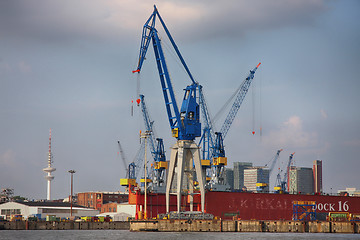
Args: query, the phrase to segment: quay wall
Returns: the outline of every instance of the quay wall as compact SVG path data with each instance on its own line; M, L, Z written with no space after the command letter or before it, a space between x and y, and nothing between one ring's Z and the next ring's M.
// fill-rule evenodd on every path
M36 222L30 221L18 221L14 222L0 221L0 230L104 230L108 229L117 230L144 231L175 232L275 232L292 232L301 233L305 232L312 233L351 233L360 234L360 222L338 222L316 221L309 222L295 221L270 221L248 220L134 220L132 221L96 222L52 222L40 221Z
M129 230L130 226L130 223L126 221L102 222L61 222L39 221L15 221L11 222L3 221L0 224L0 230L103 230L107 229L120 230Z
M360 233L360 222L336 222L314 221L310 222L296 221L270 221L248 220L132 220L130 223L130 231L148 231L171 232L262 232L285 233L291 232L298 233Z

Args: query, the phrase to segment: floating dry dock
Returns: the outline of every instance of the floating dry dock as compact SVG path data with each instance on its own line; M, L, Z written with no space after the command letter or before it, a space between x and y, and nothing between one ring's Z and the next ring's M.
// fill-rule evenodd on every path
M263 221L253 220L255 221L247 220L176 220L169 219L171 220L134 220L130 221L130 231L148 231L171 232L274 232L315 233L360 233L360 222L339 222L317 221L308 222L296 221Z

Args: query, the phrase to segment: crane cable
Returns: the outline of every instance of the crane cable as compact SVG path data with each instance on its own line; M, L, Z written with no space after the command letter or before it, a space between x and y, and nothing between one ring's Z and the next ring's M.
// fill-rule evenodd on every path
M256 118L255 120L256 110L256 91L255 80L252 85L252 134L255 135L255 124Z
M260 70L260 76L259 83L260 87L259 92L260 97L259 98L259 105L260 111L259 116L260 132L259 130L260 136L260 142L262 139L262 113L263 115L262 108L262 77L263 73L262 75L262 70Z
M229 98L225 103L215 115L213 119L213 123L216 123L219 119L222 114L229 105L231 101L232 103L233 101L233 100L240 90L243 84L243 81L238 88L236 90Z
M179 59L179 58L175 51L170 45L167 41L163 41L164 43L163 45L167 51L168 52L169 52L172 58L172 60L173 58L181 70L186 74L184 75L188 75L188 73L187 73L185 68ZM194 80L197 82L195 78L194 76ZM158 35L160 36L159 32ZM168 40L167 38L164 39Z

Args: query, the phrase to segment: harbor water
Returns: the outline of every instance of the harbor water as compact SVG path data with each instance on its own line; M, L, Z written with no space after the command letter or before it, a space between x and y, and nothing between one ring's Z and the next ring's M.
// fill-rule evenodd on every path
M131 232L127 230L0 230L0 240L17 240L21 239L32 240L44 240L49 239L54 240L58 239L65 240L72 239L87 240L91 239L114 240L153 240L151 239L162 240L176 239L187 240L236 240L240 239L245 240L272 239L277 240L300 239L360 239L360 234L345 234L323 233L261 233L219 232L201 232L203 233L195 232L180 232Z

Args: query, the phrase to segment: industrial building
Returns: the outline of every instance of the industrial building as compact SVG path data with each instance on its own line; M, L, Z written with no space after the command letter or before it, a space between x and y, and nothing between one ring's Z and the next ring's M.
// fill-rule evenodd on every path
M244 187L244 169L246 169L252 167L252 163L250 162L234 162L234 166L233 171L234 180L233 189L236 190L242 190Z
M313 169L311 168L299 167L291 166L289 170L289 193L295 193L310 194L314 192L314 190Z
M111 216L114 221L125 221L130 217L135 217L136 209L136 205L127 203L106 203L108 204L104 204L99 215L110 216Z
M103 204L112 203L120 203L127 202L128 200L128 193L118 192L79 192L81 193L77 193L77 204L90 208L93 208L99 210L100 212L103 205Z
M355 188L347 188L344 190L338 190L338 195L345 196L360 196L360 190L358 190Z
M252 168L247 168L243 170L244 172L243 179L244 177L244 186L247 190L248 191L257 191L257 183L262 183L267 185L261 190L264 192L269 192L269 169L262 167L250 167Z
M47 215L54 215L58 217L65 218L70 217L71 204L67 202L9 202L0 204L0 215L7 219L9 219L11 215L17 214L22 215L25 220L30 216L36 216L45 219ZM72 216L94 216L99 214L99 210L91 209L85 207L73 204L72 209Z
M313 170L314 188L314 192L317 193L321 193L323 192L322 185L322 161L320 160L314 160L313 163Z
M228 168L226 169L225 170L225 174L224 179L225 177L225 183L229 185L232 191L234 188L234 173L233 169Z

